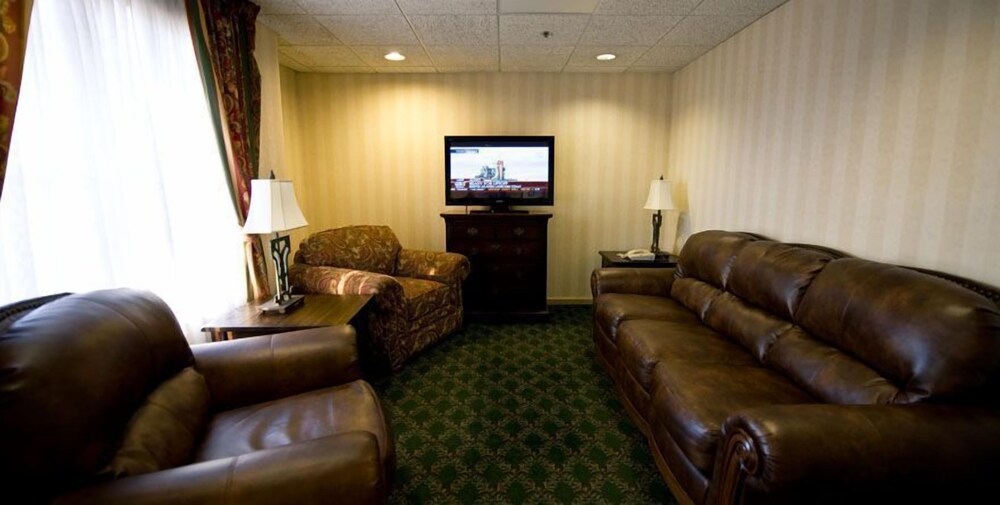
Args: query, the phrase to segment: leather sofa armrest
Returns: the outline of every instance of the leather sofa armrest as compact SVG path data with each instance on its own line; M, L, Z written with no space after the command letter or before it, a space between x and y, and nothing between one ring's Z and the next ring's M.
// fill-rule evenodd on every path
M675 268L599 268L594 270L591 276L591 288L592 294L595 299L600 295L610 293L633 294L668 297L675 277Z
M352 381L361 378L355 329L348 325L342 325L218 342L191 346L195 359L195 367L205 378L211 392L213 408L223 410L270 400Z
M388 484L379 456L378 444L374 435L368 432L357 431L245 454L112 481L79 489L58 498L55 503L62 505L91 503L143 505L184 503L189 505L202 504L235 503L246 505L275 505L293 503L325 503L331 500L343 503L374 504L383 503L387 494Z
M876 497L895 502L912 501L924 502L932 497L947 497L946 503L992 488L1000 462L1000 411L970 406L918 405L780 405L749 409L732 415L723 425L723 442L720 446L715 468L716 483L710 491L708 503L745 503L761 501L772 503L832 503L869 502Z
M397 274L401 276L431 280L450 285L461 284L469 274L471 269L470 260L462 254L445 252L401 249L397 264Z

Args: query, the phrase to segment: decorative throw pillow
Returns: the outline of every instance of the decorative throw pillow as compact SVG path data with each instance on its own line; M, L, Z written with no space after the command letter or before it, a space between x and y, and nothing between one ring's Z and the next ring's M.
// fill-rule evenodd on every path
M116 478L131 476L172 468L189 462L194 447L206 423L210 405L210 395L205 378L191 367L187 367L165 382L152 392L128 423L121 446L104 472Z

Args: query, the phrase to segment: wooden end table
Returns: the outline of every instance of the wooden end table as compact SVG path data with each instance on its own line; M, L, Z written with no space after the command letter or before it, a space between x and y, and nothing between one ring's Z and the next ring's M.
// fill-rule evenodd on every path
M371 295L331 295L307 294L303 305L288 314L260 314L258 307L268 299L249 303L236 307L223 316L204 326L201 331L210 333L212 342L252 336L280 333L304 329L350 324L360 333L366 326L364 315L368 306L372 299Z
M626 251L599 251L602 260L601 267L604 268L610 267L621 268L672 268L676 266L678 258L672 255L657 256L654 260L648 261L635 261L617 256L619 253L623 253Z

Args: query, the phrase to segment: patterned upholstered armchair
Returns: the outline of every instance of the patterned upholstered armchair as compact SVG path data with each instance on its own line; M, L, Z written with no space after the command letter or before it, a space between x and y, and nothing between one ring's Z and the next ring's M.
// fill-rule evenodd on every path
M386 226L351 226L314 233L301 243L289 271L291 284L298 292L337 294L374 294L375 305L368 318L372 353L379 364L390 366L394 372L400 370L409 357L461 327L463 314L461 287L470 270L469 260L460 254L403 249L391 229Z

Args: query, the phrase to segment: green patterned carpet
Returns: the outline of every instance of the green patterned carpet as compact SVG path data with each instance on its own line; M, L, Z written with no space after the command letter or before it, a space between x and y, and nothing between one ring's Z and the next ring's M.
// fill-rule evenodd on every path
M630 422L612 390L612 384L594 360L589 306L556 307L548 324L467 324L465 329L410 362L402 373L376 384L397 438L398 468L391 503L675 503L659 475L643 436Z

